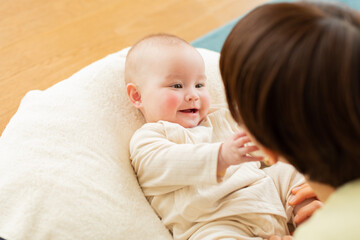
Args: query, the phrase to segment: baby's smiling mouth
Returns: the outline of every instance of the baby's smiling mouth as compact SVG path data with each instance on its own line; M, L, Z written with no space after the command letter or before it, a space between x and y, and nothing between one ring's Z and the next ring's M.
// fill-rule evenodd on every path
M189 109L180 110L180 112L185 113L196 113L200 110L193 108Z

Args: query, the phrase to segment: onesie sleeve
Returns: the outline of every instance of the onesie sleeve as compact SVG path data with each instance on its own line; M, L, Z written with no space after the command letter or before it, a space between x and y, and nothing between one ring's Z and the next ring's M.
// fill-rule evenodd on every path
M217 182L217 175L216 177L218 153L221 143L178 144L168 140L164 129L158 124L147 124L134 133L130 143L130 156L132 165L137 175L140 184L146 196L153 195L162 194L176 190L185 186Z
M294 209L289 203L290 198L292 194L291 191L292 189L305 183L305 179L302 174L299 173L294 167L289 164L284 163L278 162L272 166L264 169L264 170L273 180L276 187L278 191L286 213L288 221L293 224Z

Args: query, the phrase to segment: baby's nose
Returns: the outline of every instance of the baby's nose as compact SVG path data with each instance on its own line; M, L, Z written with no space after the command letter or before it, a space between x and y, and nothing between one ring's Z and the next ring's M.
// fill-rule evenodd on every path
M197 101L199 98L198 94L195 93L195 92L191 92L187 94L185 98L187 102L188 101Z

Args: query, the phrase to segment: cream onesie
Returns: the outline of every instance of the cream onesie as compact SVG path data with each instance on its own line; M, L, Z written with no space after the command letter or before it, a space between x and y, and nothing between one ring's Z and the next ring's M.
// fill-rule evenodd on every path
M212 108L209 114L199 126L192 128L185 128L178 124L164 121L144 124L133 136L130 143L130 151L132 164L144 193L151 205L167 228L171 231L175 240L196 239L259 239L266 238L272 235L284 235L289 234L287 223L290 221L293 209L288 204L291 189L305 182L304 178L292 166L282 163L278 163L270 167L262 168L260 162L251 162L229 167L221 182L217 177L217 164L218 154L221 143L240 129L231 116L230 112L225 108Z

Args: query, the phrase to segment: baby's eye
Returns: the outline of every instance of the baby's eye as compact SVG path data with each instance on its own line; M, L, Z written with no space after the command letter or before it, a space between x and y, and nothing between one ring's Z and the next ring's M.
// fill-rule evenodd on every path
M182 88L182 85L180 84L175 84L171 87L176 88Z
M196 84L195 86L196 88L200 88L204 87L204 84L200 83L201 84Z

